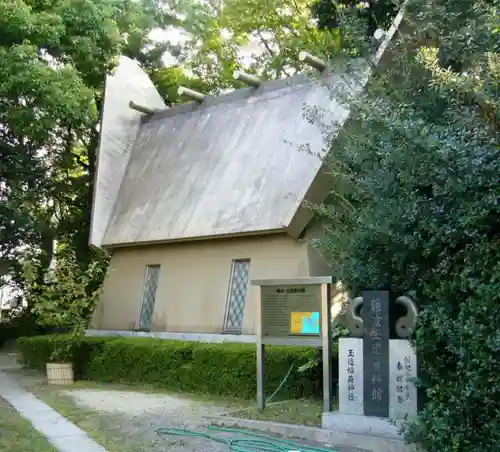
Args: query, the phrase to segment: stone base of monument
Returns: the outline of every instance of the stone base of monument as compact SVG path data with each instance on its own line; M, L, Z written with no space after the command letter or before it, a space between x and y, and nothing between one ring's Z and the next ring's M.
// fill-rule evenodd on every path
M231 417L227 415L213 416L204 417L207 425L229 428L236 428L249 431L260 431L266 434L277 435L286 438L292 438L319 443L333 451L354 452L417 452L414 446L408 445L400 438L376 436L374 430L371 434L360 434L358 429L358 434L340 430L340 428L349 428L349 422L341 423L339 417L336 428L323 428L292 424L286 424L267 421L261 421ZM326 413L326 419L331 420L335 418L335 413ZM364 416L356 416L356 425L363 421Z
M368 416L347 414L338 412L333 412L323 413L322 420L322 428L352 434L398 440L404 441L398 433L398 428L387 419Z
M415 452L417 447L405 443L404 438L398 434L398 428L387 419L361 415L348 414L337 412L323 413L322 422L322 428L331 432L332 438L339 437L348 437L350 444L364 450L370 450L380 452Z
M376 440L387 444L387 451L400 452L413 450L412 446L406 445L402 436L398 434L398 427L389 419L403 419L415 415L417 411L417 390L414 383L417 367L416 354L407 340L395 339L388 340L386 350L376 356L370 354L374 348L362 338L340 338L339 343L339 374L338 393L339 411L323 413L322 428L358 438L359 444L366 444ZM385 364L376 373L374 367L375 357L379 363L384 359ZM368 416L364 413L381 415L385 417Z

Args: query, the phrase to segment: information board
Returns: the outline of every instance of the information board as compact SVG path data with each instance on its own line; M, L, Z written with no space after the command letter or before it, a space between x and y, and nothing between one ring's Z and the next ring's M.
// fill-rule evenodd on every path
M275 337L284 336L300 336L304 335L309 336L319 336L321 333L321 324L320 320L321 316L321 285L295 285L291 286L261 286L262 332L262 336L271 336Z
M306 277L304 278L252 280L251 285L260 287L256 303L256 315L257 401L258 408L263 409L265 405L264 374L264 358L266 345L285 345L322 347L323 366L323 405L325 413L332 410L331 333L331 277Z

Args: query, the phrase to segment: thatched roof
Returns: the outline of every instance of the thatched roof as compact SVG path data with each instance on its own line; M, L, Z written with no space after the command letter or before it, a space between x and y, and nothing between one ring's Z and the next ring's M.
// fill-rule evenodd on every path
M332 98L329 86L345 86L346 79L335 73L315 82L301 75L291 79L264 83L258 88L241 89L227 95L207 99L201 104L193 103L165 110L142 120L134 145L121 146L126 150L118 153L121 159L112 176L111 191L107 195L109 205L113 204L101 243L104 247L285 231L293 229L298 210L322 165L321 156L325 150L324 134L320 122L308 121L305 108L319 107L330 124L336 122L339 130L348 115L348 110ZM116 154L110 158L108 148L117 144L103 135L101 142L101 158L117 159ZM106 103L110 101L109 94L117 80L117 76L108 83ZM98 179L105 178L100 161ZM123 135L123 141L132 140L131 136ZM96 207L99 194L99 184L96 191ZM117 130L127 127L122 122ZM308 145L309 153L302 148Z
M355 72L356 77L349 76L343 71L333 72L326 69L318 80L314 81L300 75L290 79L263 83L257 88L241 89L227 95L206 98L202 103L187 104L168 109L147 76L135 62L123 56L114 76L107 78L101 129L98 168L95 184L91 234L92 245L113 247L229 236L286 232L298 238L312 216L302 207L303 201L321 202L328 192L322 159L326 149L323 130L319 121L309 121L303 109L317 107L323 111L323 121L333 127L329 132L330 139L340 131L349 114L341 92L358 93L365 85L370 72L365 61ZM386 51L403 18L404 5L384 38L372 62L376 65L390 57ZM130 101L163 111L148 116L128 107ZM301 149L306 144L310 152Z
M308 123L303 107L307 105L325 108L330 119L339 121L339 127L347 117L348 111L330 99L328 89L299 76L292 81L270 83L256 91L244 89L202 104L177 107L155 115L142 124L130 157L105 236L104 243L112 245L180 240L229 235L274 232L288 228L322 164L319 154L323 153L325 145L320 125ZM330 82L340 83L339 77L330 77ZM307 144L311 154L300 147Z

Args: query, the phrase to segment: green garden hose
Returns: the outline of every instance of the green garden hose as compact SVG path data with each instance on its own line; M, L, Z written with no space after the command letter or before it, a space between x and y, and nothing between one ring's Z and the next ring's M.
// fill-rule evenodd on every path
M294 364L292 364L289 369L287 373L277 388L274 392L266 401L266 403L269 403L279 391L287 380L290 375L292 370L294 366Z
M297 452L337 452L330 449L306 446L295 442L274 438L266 435L254 433L244 430L209 426L207 430L223 433L218 435L214 434L178 428L159 428L156 433L166 435L203 438L227 445L229 451L234 452L288 452L292 451ZM294 365L292 364L287 373L272 395L266 401L268 404L280 390L288 379L293 369ZM226 435L231 433L233 436Z
M250 432L245 430L229 428L222 428L210 426L207 429L214 432L219 432L220 434L215 434L176 428L159 428L156 433L165 435L203 438L227 445L228 451L235 452L288 452L292 451L301 452L337 452L331 449L307 446L295 442L274 438L266 435Z

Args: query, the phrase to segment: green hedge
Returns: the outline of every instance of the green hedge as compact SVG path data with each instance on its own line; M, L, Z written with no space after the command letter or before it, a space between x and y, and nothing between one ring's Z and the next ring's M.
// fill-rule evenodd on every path
M72 349L72 356L76 374L78 378L107 382L140 383L173 390L220 395L228 395L246 398L254 398L256 393L256 355L255 344L211 344L142 338L92 337L85 339L81 345ZM293 363L294 368L280 394L284 397L321 397L321 367L316 366L303 373L298 372L297 368L319 354L317 349L305 347L266 347L265 375L266 383L266 392L270 394L276 389ZM65 335L46 335L40 336L19 338L18 345L24 364L32 368L43 369L53 349L71 339Z

